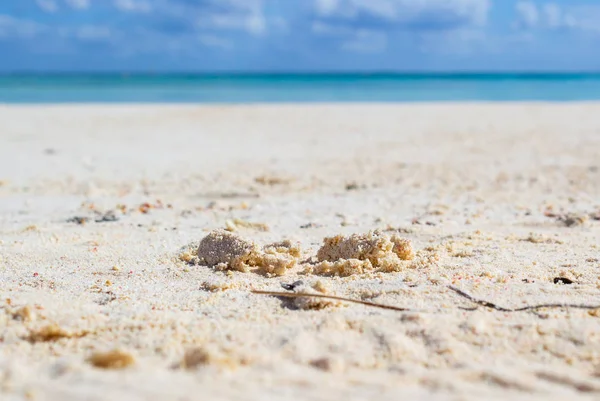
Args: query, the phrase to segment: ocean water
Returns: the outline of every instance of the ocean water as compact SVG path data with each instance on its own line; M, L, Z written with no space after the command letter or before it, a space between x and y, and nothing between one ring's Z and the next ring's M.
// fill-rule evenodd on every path
M217 75L183 74L141 75L110 74L4 75L0 75L0 103L105 103L124 102L147 103L249 103L272 102L411 102L434 101L579 101L600 100L600 73L570 74L477 74L458 74L229 74Z

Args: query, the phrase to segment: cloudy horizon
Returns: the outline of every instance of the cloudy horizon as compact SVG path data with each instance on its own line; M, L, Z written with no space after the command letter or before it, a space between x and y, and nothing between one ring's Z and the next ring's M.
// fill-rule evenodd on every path
M235 0L23 0L11 2L0 5L0 71L242 71L303 72L328 71L600 71L600 53L592 50L600 47L600 3L592 0L555 1L531 0Z

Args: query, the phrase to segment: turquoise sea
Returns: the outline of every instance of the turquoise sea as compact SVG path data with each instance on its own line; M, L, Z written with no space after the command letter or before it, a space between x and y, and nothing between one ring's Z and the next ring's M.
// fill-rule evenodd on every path
M373 74L138 74L60 74L46 75L20 74L0 75L0 103L90 103L123 102L148 103L246 103L269 102L410 102L433 101L579 101L600 100L600 73L560 74L511 73L493 74L475 73L445 74L407 74L377 73Z

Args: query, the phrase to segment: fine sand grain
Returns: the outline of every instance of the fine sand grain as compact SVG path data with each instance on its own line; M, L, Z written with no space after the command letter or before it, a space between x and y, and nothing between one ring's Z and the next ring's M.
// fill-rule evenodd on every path
M67 400L336 399L419 400L544 399L600 399L600 309L557 307L512 311L532 304L600 304L600 104L567 104L277 105L247 106L0 106L0 400ZM382 310L367 303L383 304L407 310ZM295 297L271 296L263 292L284 292ZM324 297L333 296L365 302L353 303Z

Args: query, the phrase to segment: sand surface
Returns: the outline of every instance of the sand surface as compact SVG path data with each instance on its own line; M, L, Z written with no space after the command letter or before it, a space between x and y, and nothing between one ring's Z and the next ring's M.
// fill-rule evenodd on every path
M538 303L600 304L600 104L269 105L259 106L0 106L0 399L69 400L331 399L428 400L505 399L600 399L600 309L559 308L510 313L476 305L447 288L449 284L510 309ZM390 272L376 271L330 277L331 271L306 268L328 236L368 233L374 229L409 240L419 261ZM190 263L193 251L212 229L226 228L260 246L285 239L300 244L303 253L296 263L271 274L266 270L232 271ZM403 312L347 303L304 301L254 294L251 290L290 291L281 286L299 281L314 291L412 309Z

